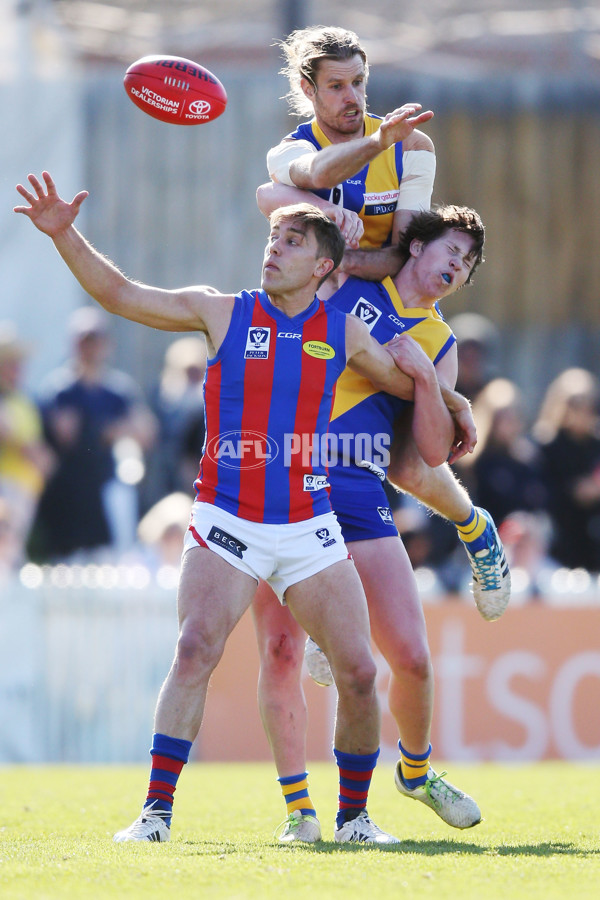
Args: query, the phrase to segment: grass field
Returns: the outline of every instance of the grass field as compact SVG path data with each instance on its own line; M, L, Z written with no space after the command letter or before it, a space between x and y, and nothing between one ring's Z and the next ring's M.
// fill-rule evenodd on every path
M449 779L475 795L484 813L484 823L466 832L452 830L421 804L400 797L394 789L390 765L380 764L372 785L369 809L376 822L402 839L396 848L339 847L330 840L337 796L336 769L332 763L310 766L311 795L318 809L326 840L316 845L280 846L271 834L285 812L272 765L258 764L193 764L184 771L177 794L172 840L166 844L113 844L112 833L132 822L139 812L147 780L147 767L6 767L0 771L0 896L5 900L60 898L146 898L154 896L177 900L192 898L271 898L311 896L317 898L414 898L504 900L600 897L600 766L553 763L513 767L488 764L467 767L449 766Z

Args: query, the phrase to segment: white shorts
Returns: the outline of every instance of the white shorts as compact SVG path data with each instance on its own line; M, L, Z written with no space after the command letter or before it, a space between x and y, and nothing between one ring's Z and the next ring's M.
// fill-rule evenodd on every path
M212 550L233 566L258 580L263 579L269 583L283 605L285 591L290 586L318 573L336 562L350 558L339 525L333 512L296 523L282 524L258 523L239 518L209 503L194 501L192 508L191 521L184 540L183 554L193 547L201 546Z

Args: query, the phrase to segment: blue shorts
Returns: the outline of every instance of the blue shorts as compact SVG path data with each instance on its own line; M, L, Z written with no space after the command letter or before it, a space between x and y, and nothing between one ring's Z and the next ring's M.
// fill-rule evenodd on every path
M354 541L369 540L383 537L398 536L398 531L395 524L389 502L382 483L376 483L372 489L365 491L352 491L337 489L332 485L330 493L330 500L334 511L341 527L343 538L346 543Z

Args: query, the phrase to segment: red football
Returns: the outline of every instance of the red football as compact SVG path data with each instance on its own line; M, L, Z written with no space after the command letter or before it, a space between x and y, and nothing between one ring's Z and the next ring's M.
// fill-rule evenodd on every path
M135 62L127 69L124 79L125 88L132 102L149 115L161 121L184 125L196 125L214 120L224 112L227 102L226 91L218 79L204 67L187 59L174 56L153 55L144 57Z

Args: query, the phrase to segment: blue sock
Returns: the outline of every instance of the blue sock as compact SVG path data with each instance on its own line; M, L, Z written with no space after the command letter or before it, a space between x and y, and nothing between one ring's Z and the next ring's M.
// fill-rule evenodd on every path
M152 747L150 751L152 762L148 792L144 808L151 805L155 809L162 810L170 814L164 818L165 823L170 826L174 795L178 779L184 764L188 761L192 743L186 740L174 738L156 732L153 736Z
M340 786L339 799L339 808L336 818L336 825L339 829L349 818L355 818L356 812L366 808L368 793L372 776L379 754L379 749L371 754L362 755L345 753L334 748L334 753L339 769Z

